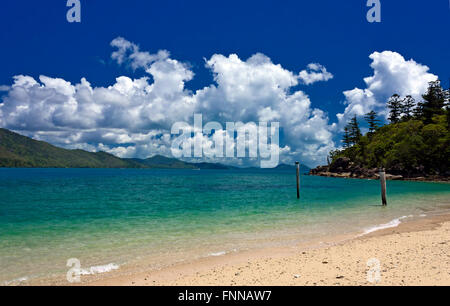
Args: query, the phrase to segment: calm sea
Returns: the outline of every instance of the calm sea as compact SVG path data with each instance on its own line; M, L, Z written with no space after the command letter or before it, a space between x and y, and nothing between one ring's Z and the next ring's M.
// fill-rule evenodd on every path
M301 200L296 199L295 172L268 170L201 170L75 169L0 169L0 284L14 284L37 278L65 276L67 259L78 258L87 273L106 272L143 259L152 267L157 268L177 262L249 249L311 241L323 237L350 233L361 234L380 228L397 225L400 221L448 211L450 202L450 184L415 182L388 181L388 207L380 208L380 187L378 181L301 176Z

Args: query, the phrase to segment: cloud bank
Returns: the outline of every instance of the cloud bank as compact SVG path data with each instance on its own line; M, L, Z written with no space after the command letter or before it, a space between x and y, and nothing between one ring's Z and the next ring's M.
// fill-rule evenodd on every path
M0 126L65 148L78 148L94 151L102 150L123 157L136 157L145 158L156 154L171 155L170 149L173 138L170 134L171 126L177 121L193 122L194 113L202 114L204 122L216 121L225 126L225 122L280 122L282 133L280 148L282 162L292 162L297 159L312 166L324 162L329 151L339 146L333 141L336 131L336 124L330 124L328 116L323 110L311 107L311 101L306 93L297 89L300 84L308 85L333 78L323 65L315 63L309 64L305 70L296 73L272 62L270 58L259 53L244 60L233 54L227 56L216 53L204 63L214 76L214 83L194 92L186 89L185 84L194 78L194 73L188 65L171 58L169 51L161 50L154 54L140 50L139 46L120 37L110 42L114 50L111 56L119 65L128 65L134 69L143 69L149 76L135 79L125 76L118 77L115 83L107 87L95 87L84 78L74 84L59 78L40 76L38 80L26 75L15 76L12 86L1 86L4 93L0 107ZM365 79L366 89L355 89L344 92L347 106L344 113L337 115L340 123L353 114L362 115L372 109L380 109L384 100L396 90L400 94L420 95L426 88L427 82L437 77L427 72L428 68L411 60L407 61L398 53L387 51L381 53L375 52L371 56L374 75ZM251 164L253 160L217 159L211 157L207 160L240 165ZM207 146L215 136L212 135L203 141Z
M367 88L363 89L357 88L343 92L346 99L345 101L346 107L344 113L337 114L338 119L341 126L347 122L354 115L361 116L373 110L380 112L382 114L387 115L385 104L389 97L396 93L401 96L412 95L417 101L421 100L421 95L425 93L430 81L435 81L438 77L428 72L429 68L412 60L406 60L403 56L396 52L388 51L382 52L374 52L368 57L372 60L371 67L375 72L372 76L364 78Z

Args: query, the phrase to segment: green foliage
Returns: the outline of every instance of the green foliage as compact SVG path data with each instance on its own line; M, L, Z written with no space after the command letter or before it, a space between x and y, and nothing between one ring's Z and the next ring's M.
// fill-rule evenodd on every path
M92 153L81 150L68 150L55 147L47 143L41 141L37 141L21 135L12 132L5 129L0 129L0 167L39 167L48 168L52 167L57 168L140 168L142 165L131 163L104 152Z
M343 142L345 148L349 148L350 147L352 142L351 141L349 128L347 125L344 129L344 134L342 142Z
M450 89L449 89L445 91L445 102L446 106L445 110L447 123L447 129L450 130Z
M402 112L402 101L399 95L398 94L394 94L389 100L387 103L387 105L390 110L389 117L389 121L392 123L396 123L400 121L400 119Z
M425 123L428 124L432 123L434 116L444 114L444 109L446 97L447 94L442 88L439 80L429 83L429 87L426 94L422 96L424 100L422 103L419 103L419 112L418 114Z
M371 134L377 130L378 128L379 121L377 118L377 114L375 111L371 111L365 115L365 118L369 126L369 133Z
M362 167L369 168L385 167L391 173L396 174L400 174L408 176L429 174L433 175L437 174L444 175L449 171L450 141L450 134L447 128L446 116L443 115L439 116L435 116L432 123L426 124L419 120L412 120L386 125L380 128L370 136L366 135L361 137L359 143L349 148L331 154L332 162L339 157L348 157L352 161Z
M389 119L392 123L379 128L375 125L376 113L372 111L364 116L369 125L369 132L364 136L358 136L359 127L355 116L350 122L345 131L344 138L344 144L349 138L352 146L348 145L342 150L330 152L331 164L341 157L349 158L353 163L361 167L370 169L383 167L393 174L400 174L405 176L428 175L450 176L450 107L449 102L450 92L442 89L439 81L429 82L427 93L423 95L424 101L417 104L411 96L406 96L403 100L395 93L386 104L390 110Z
M344 146L348 148L349 147L358 143L360 138L361 138L362 134L360 130L356 115L351 120L349 124L344 128L344 136L343 140Z
M450 107L448 106L447 105L446 112L447 128L449 131L450 129Z
M0 167L17 168L112 168L136 168L181 169L231 169L232 167L219 164L207 163L188 163L176 159L160 156L156 156L146 159L122 159L105 152L99 152L93 153L81 150L68 150L56 147L44 142L35 140L15 133L5 129L0 129Z
M405 120L409 120L413 117L414 113L414 109L416 105L415 99L411 96L409 95L405 97L402 102L402 112L404 116L403 118L404 122Z

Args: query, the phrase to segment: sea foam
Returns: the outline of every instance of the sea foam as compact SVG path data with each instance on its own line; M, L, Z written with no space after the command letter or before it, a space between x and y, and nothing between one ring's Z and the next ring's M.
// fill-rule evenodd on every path
M210 256L216 257L226 255L226 252L224 251L220 251L222 252L211 253L207 255Z
M368 228L360 235L358 236L363 236L377 231L389 228L393 228L397 227L401 224L401 220L411 217L413 217L411 215L409 216L404 216L394 219L387 223L378 225Z
M113 264L115 263L110 263L110 264L99 266L95 266L91 267L88 269L81 269L80 271L80 275L89 275L105 273L115 270L119 269L119 265Z
M18 278L10 281L5 281L3 284L3 286L7 286L19 284L28 280L30 278L26 277L20 277L22 278Z

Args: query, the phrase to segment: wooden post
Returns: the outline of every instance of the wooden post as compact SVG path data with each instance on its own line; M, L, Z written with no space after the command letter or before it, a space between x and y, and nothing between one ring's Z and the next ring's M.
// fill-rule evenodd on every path
M385 170L384 168L380 168L379 171L381 187L382 205L385 206L387 205L386 190L386 177Z
M296 166L297 182L297 199L300 199L300 163L298 162L296 162Z

